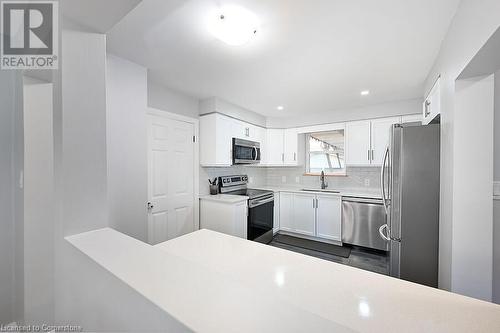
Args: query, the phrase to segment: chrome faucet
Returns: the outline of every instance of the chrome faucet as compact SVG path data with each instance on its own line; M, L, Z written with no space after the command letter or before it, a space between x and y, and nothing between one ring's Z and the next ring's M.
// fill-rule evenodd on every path
M328 183L325 180L325 174L323 170L322 169L320 178L321 184L321 189L326 189L328 187Z

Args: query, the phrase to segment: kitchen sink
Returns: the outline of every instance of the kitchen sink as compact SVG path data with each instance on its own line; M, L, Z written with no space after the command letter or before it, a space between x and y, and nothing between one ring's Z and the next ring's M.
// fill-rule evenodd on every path
M340 193L340 192L336 190L320 189L302 189L302 191L311 192L318 192L335 193Z

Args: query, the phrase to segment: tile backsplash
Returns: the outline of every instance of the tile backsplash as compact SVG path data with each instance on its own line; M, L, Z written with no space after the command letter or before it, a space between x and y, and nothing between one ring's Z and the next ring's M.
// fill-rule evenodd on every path
M200 167L200 194L204 195L209 193L208 182L208 178L212 179L219 176L247 174L249 178L249 187L270 186L292 187L303 188L320 188L320 182L319 176L304 176L304 167L267 168L240 166L232 166L234 167L211 168ZM376 167L347 167L347 176L327 176L327 181L329 185L329 189L344 189L355 190L378 191L380 188L380 168Z
M380 187L380 169L376 167L347 167L347 176L327 176L328 188L333 189L348 189L353 190L362 189L372 191L378 190ZM320 176L308 176L304 175L303 167L297 167L295 168L267 168L267 176L266 185L277 186L285 186L307 188L320 188Z

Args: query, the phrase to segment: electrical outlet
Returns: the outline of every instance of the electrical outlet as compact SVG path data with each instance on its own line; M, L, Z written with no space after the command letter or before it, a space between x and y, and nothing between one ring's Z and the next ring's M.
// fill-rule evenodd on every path
M286 183L287 179L286 176L282 176L281 179L282 183Z
M369 178L365 178L364 183L365 187L369 187L370 185L370 179Z
M300 177L298 176L295 177L295 182L298 183L300 183Z

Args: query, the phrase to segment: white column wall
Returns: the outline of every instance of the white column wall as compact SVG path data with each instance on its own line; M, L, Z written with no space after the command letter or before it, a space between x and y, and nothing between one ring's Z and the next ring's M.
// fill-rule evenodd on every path
M53 93L52 84L28 78L24 78L24 85L24 204L24 247L24 324L52 323L54 314L53 302L54 286L54 201L53 126Z
M452 233L454 221L454 208L453 194L454 190L453 179L454 170L453 159L456 132L454 128L456 124L454 117L455 101L455 81L464 68L500 25L500 0L486 0L482 1L470 0L462 0L448 32L443 42L439 53L426 81L424 89L424 94L430 90L438 75L441 75L441 187L440 210L440 236L439 287L448 290L452 290L452 242L453 244ZM455 244L456 248L470 246L466 244ZM477 134L469 131L468 135L473 136Z
M147 241L147 135L146 120L147 98L147 69L136 64L112 55L107 55L107 64L106 90L107 96L106 122L107 150L107 181L109 213L109 226L123 233L143 241Z
M453 186L454 190L453 197L452 272L451 288L454 292L488 301L492 301L493 225L492 186L493 180L493 148L494 82L493 75L489 76L457 81L456 86L455 109L454 114L455 128L453 160L454 169Z

